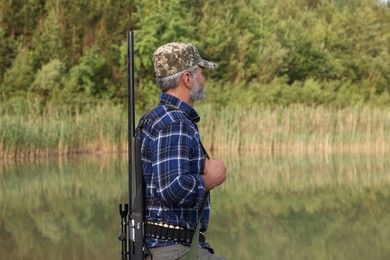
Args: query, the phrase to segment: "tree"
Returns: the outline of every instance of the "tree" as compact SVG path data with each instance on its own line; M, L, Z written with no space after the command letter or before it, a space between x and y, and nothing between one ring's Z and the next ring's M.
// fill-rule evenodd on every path
M35 66L34 61L34 57L33 52L24 47L20 46L17 53L18 53L10 68L5 72L4 80L1 85L0 92L0 96L5 100L14 96L26 96L27 91L34 79L35 72L34 68Z
M62 78L64 75L65 66L64 63L57 59L53 59L43 66L37 73L34 81L29 89L30 94L32 94L40 99L43 104L52 99L56 99L58 95L62 88Z
M101 55L99 49L93 49L81 58L80 64L79 64L71 69L68 75L63 78L64 87L60 94L61 95L61 99L65 101L65 103L76 104L82 104L91 101L91 98L96 97L94 98L104 97L106 89L106 83L103 76L105 68L105 59Z
M35 49L37 58L39 59L39 64L45 64L52 59L61 59L67 56L65 52L62 37L62 33L60 30L60 22L58 14L55 10L49 10L48 15L43 22L43 26L38 28L34 36L32 47Z

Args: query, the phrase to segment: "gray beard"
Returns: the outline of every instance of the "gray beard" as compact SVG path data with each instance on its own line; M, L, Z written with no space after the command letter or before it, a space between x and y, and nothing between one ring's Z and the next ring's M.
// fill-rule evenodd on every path
M204 84L202 85L199 83L198 78L195 74L194 76L194 80L195 79L193 86L189 94L192 101L202 100L205 99L206 95L205 91L204 90Z

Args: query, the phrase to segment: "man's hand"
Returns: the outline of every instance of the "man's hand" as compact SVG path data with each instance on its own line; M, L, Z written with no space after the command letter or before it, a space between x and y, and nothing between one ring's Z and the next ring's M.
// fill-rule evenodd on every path
M206 158L205 163L203 178L205 182L206 190L207 191L209 191L219 185L223 183L226 179L226 175L227 169L225 164L224 161L217 159L207 159Z

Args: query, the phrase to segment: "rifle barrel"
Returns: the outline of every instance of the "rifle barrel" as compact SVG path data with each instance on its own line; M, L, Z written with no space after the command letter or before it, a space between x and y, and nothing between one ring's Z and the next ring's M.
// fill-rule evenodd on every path
M128 35L128 109L129 145L128 149L129 161L129 202L130 206L129 227L129 247L130 259L137 260L144 260L144 255L143 251L144 245L143 240L144 231L143 233L144 223L144 184L141 163L140 145L141 139L140 132L138 132L136 137L135 124L135 106L134 83L134 33L129 30Z

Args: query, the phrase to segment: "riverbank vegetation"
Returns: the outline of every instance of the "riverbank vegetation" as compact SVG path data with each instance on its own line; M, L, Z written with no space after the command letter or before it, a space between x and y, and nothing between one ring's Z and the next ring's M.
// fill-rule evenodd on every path
M189 41L198 46L203 57L219 63L219 69L206 72L208 97L199 108L204 114L205 123L203 134L210 149L263 150L287 150L292 148L302 150L387 149L390 95L390 4L377 0L285 0L277 1L251 0L185 1L181 0L87 1L83 0L21 1L4 0L0 4L0 157L14 157L126 149L126 105L127 101L126 48L126 31L135 31L135 65L136 108L139 114L153 107L158 101L159 92L154 83L152 54L157 47L170 41Z
M196 108L201 116L199 127L205 147L212 152L227 150L241 152L249 151L268 152L349 152L390 151L390 108L357 107L340 109L321 107L310 107L302 105L293 105L286 108L281 106L273 107L232 108L228 107L217 110L210 106L204 105ZM48 106L42 110L39 103L22 103L5 106L0 106L0 123L1 127L0 138L0 158L31 158L43 156L83 153L120 152L127 152L127 112L122 106L105 103L94 104L88 107L70 109L67 105L66 109Z
M0 123L1 127L0 138L0 158L31 158L44 156L83 153L94 153L105 152L126 151L127 141L127 111L121 106L104 103L100 103L82 107L84 108L65 106L67 107L47 106L42 110L39 102L29 102L19 101L18 103L8 104L8 106L0 106Z

